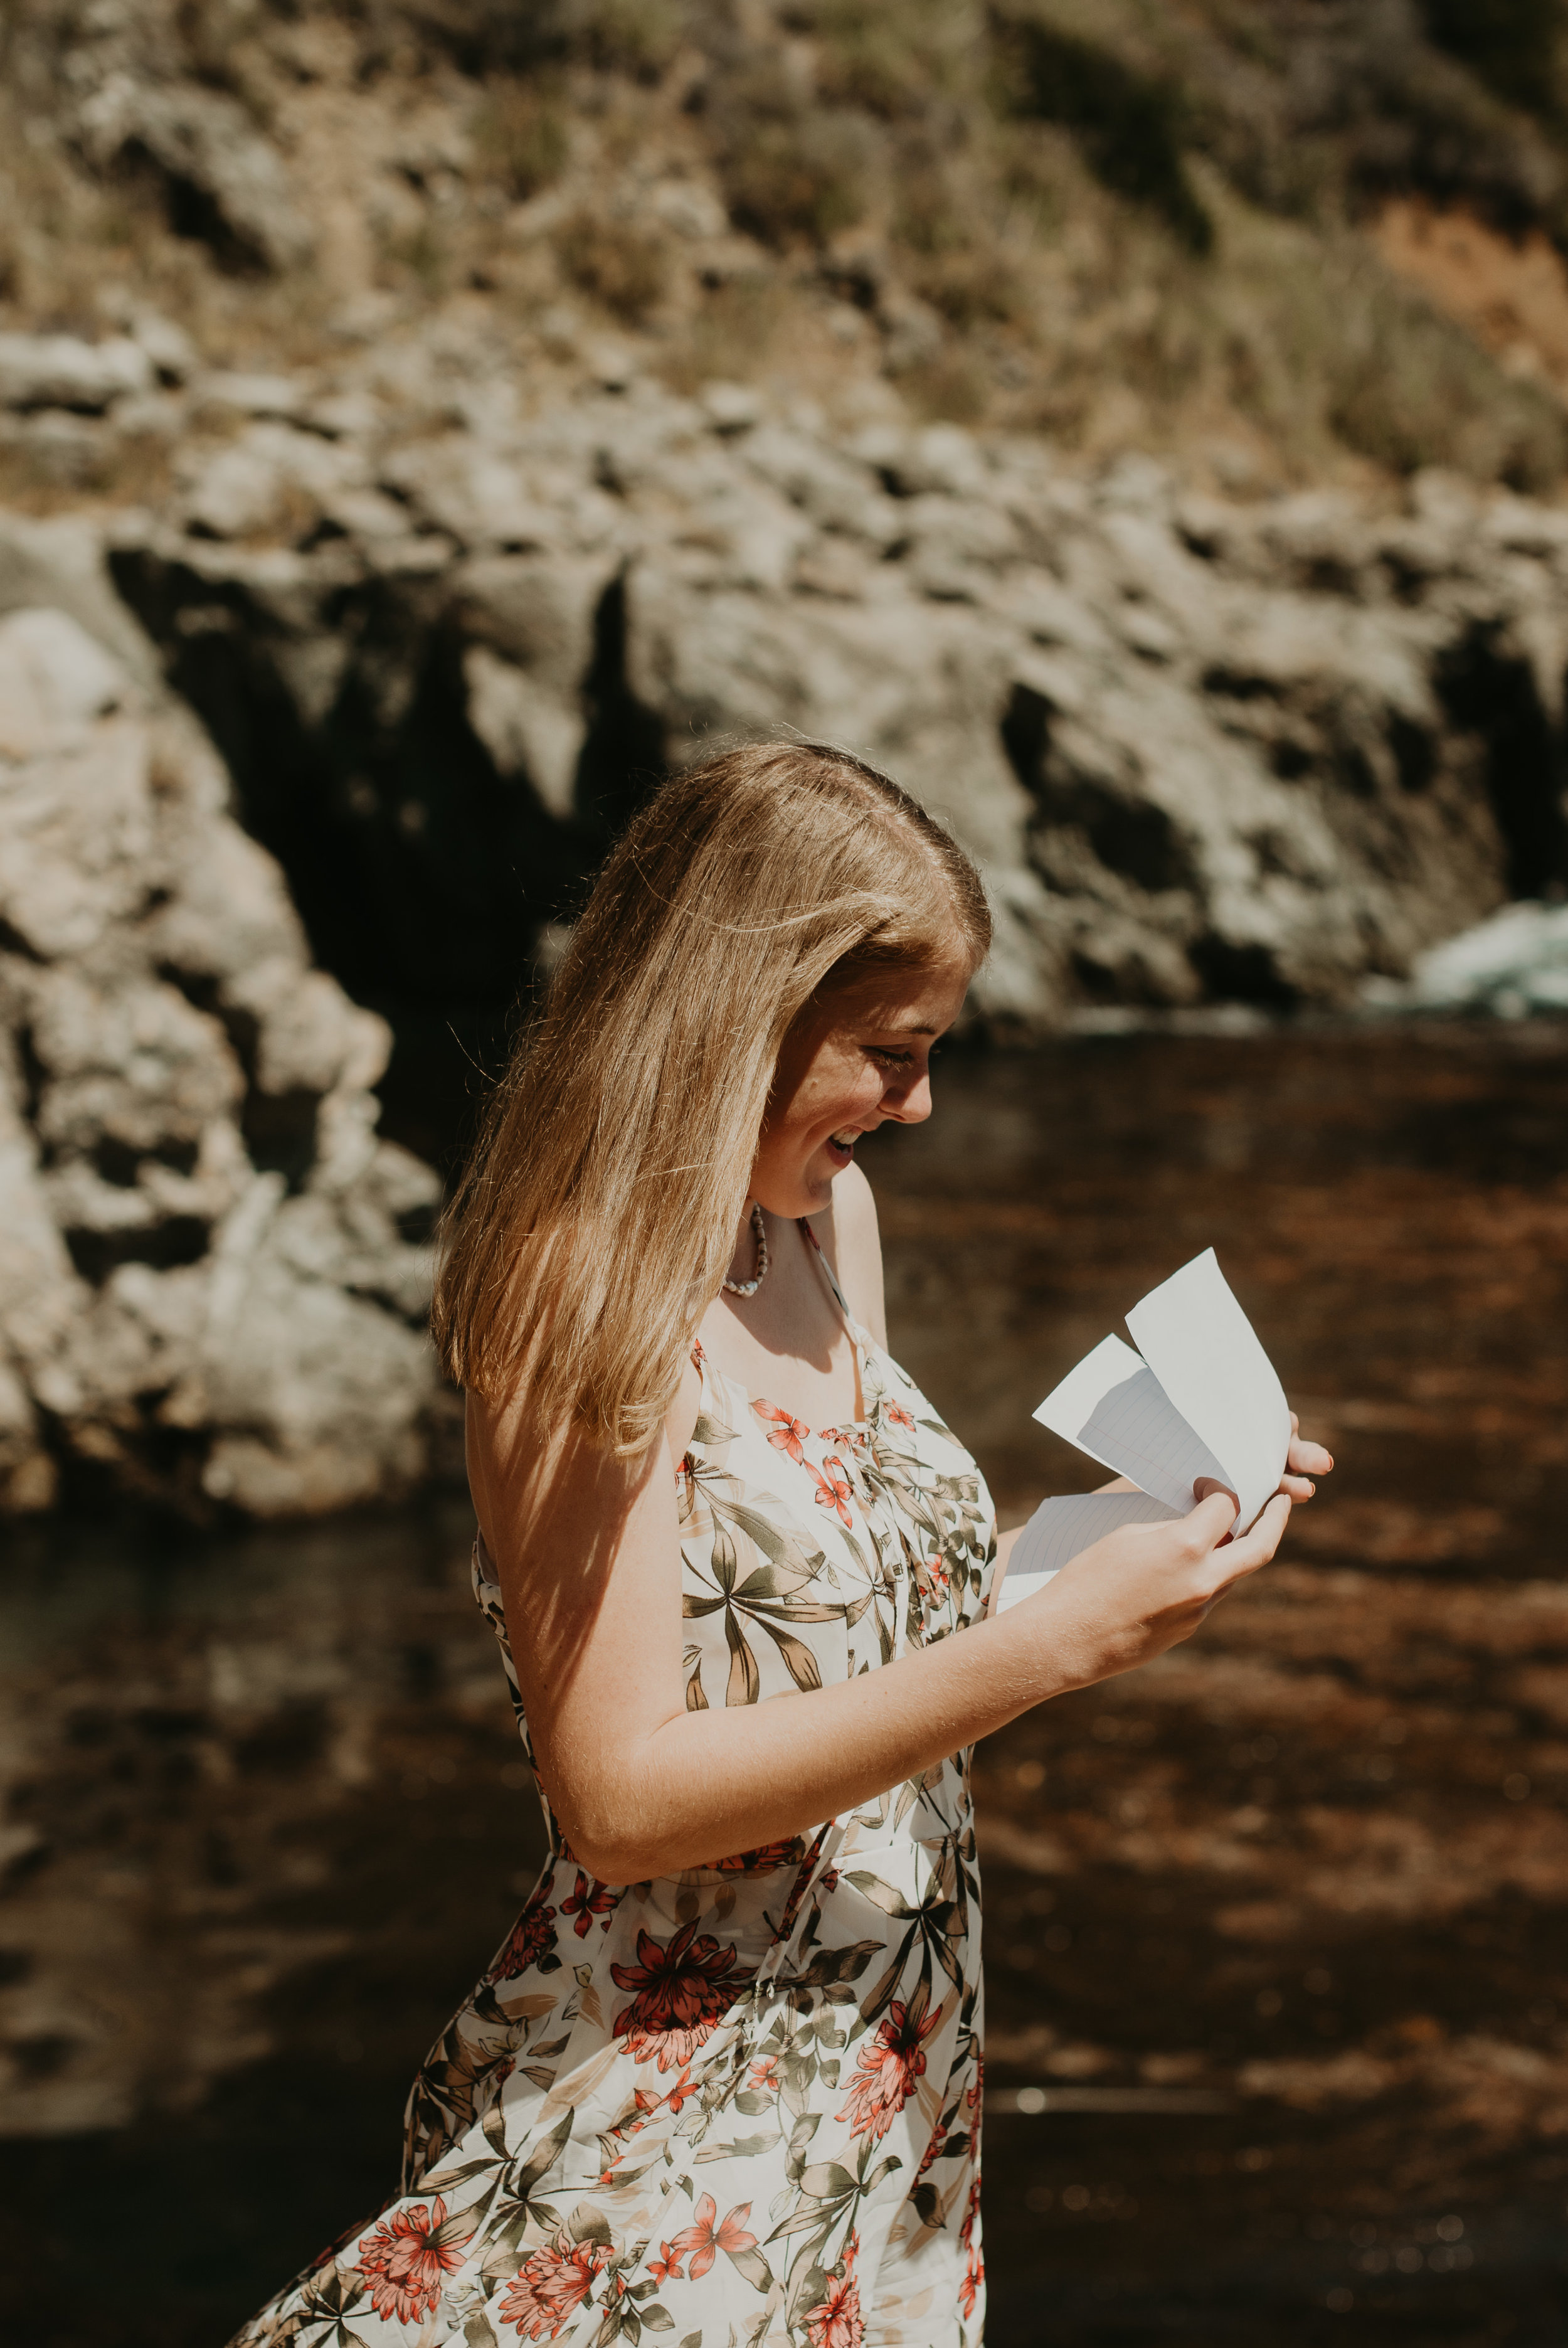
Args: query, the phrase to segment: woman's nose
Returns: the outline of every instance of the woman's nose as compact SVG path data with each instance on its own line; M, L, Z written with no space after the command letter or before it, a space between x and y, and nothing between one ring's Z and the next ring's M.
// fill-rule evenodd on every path
M897 1121L915 1123L926 1121L932 1114L932 1100L928 1071L922 1071L915 1080L907 1086L895 1086L885 1092L882 1107L884 1116Z

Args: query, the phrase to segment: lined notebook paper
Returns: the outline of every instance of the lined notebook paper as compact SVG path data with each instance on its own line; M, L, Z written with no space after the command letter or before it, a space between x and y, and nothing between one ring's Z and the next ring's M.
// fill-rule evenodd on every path
M1072 1557L1123 1523L1167 1521L1192 1509L1197 1482L1210 1478L1236 1495L1235 1531L1249 1527L1280 1481L1291 1437L1287 1405L1274 1367L1225 1282L1211 1248L1133 1306L1126 1320L1140 1351L1110 1334L1062 1380L1032 1416L1139 1489L1134 1493L1082 1495L1046 1500L1017 1538L996 1609L1002 1612L1042 1585Z

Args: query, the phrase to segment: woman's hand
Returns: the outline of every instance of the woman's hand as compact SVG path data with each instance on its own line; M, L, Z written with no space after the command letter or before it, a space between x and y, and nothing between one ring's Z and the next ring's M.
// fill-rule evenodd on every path
M1071 1660L1081 1686L1136 1667L1191 1636L1223 1596L1274 1557L1293 1507L1314 1498L1317 1478L1332 1471L1334 1460L1325 1448L1300 1437L1298 1416L1291 1413L1292 1437L1279 1488L1245 1536L1232 1538L1236 1504L1231 1492L1211 1483L1198 1488L1194 1509L1183 1520L1121 1528L1071 1560L1044 1589L1009 1612L1020 1622L1032 1616L1060 1661ZM1134 1489L1123 1478L1106 1489Z
M1316 1479L1333 1471L1334 1462L1330 1454L1320 1446L1299 1437L1297 1415L1290 1413L1292 1437L1278 1491L1296 1506L1304 1505L1316 1495ZM1024 1527L1023 1519L999 1531L997 1588L1007 1570L1012 1547ZM1123 1475L1094 1488L1101 1493L1132 1493L1141 1488ZM1195 1488L1194 1498L1205 1496Z
M1238 1583L1273 1559L1293 1504L1284 1488L1270 1500L1247 1533L1232 1538L1236 1506L1231 1493L1213 1486L1184 1519L1119 1528L1072 1559L1044 1588L1009 1611L1004 1621L1027 1628L1069 1685L1086 1686L1137 1667L1192 1635L1215 1604Z
M1298 1416L1293 1411L1290 1416L1292 1437L1279 1491L1298 1506L1314 1498L1316 1485L1313 1479L1330 1473L1335 1466L1331 1455L1320 1446L1300 1437Z

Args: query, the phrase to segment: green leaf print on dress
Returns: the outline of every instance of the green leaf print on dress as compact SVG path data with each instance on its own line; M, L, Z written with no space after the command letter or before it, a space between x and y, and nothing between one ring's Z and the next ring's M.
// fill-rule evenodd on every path
M868 2324L884 2348L979 2348L985 2313L979 2213L981 2008L979 1908L966 1753L813 1833L631 1887L597 1883L574 1858L545 1801L551 1858L488 1972L435 2044L409 2095L402 2188L381 2211L242 2328L233 2348L499 2348L544 2342L589 2348L656 2337L677 2348L860 2348ZM897 1365L856 1329L866 1416L820 1430L721 1375L699 1351L701 1415L678 1477L687 1704L695 1709L800 1695L961 1631L982 1613L995 1554L994 1513L974 1464ZM475 1593L497 1635L526 1751L533 1761L496 1575L477 1544Z

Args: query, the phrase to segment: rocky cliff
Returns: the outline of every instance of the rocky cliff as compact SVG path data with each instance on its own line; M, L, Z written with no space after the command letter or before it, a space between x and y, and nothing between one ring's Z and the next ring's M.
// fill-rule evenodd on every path
M66 1471L199 1516L223 1503L260 1516L317 1510L395 1489L422 1474L435 1380L421 1323L428 1294L427 1231L439 1184L409 1153L376 1138L374 1086L387 1056L386 1026L310 963L299 922L276 866L230 815L228 778L199 728L56 602L14 607L0 622L0 1509L48 1507ZM48 582L135 645L86 564L62 563L59 541L10 535L10 572Z
M245 819L288 870L317 949L360 997L439 1011L510 992L529 941L570 914L585 872L647 778L733 732L791 727L847 742L892 767L948 820L986 867L999 913L999 945L977 1001L992 1020L1034 1027L1094 1004L1337 1002L1512 895L1538 893L1564 876L1562 678L1568 661L1568 514L1428 474L1396 506L1317 492L1240 505L1192 495L1147 459L1086 474L1032 442L882 421L835 433L810 408L776 411L732 385L678 398L610 352L577 399L539 411L477 338L382 350L335 382L229 380L223 425L183 438L179 490L157 513L124 514L113 533L113 576L231 764Z
M495 1045L532 963L548 963L613 829L660 770L738 732L794 728L846 742L892 768L947 819L983 865L998 910L998 942L972 1009L1000 1035L1218 1005L1341 1005L1512 897L1550 895L1568 875L1563 789L1568 513L1427 473L1398 502L1321 492L1227 504L1144 459L1075 469L1040 443L875 417L852 429L721 381L682 398L645 376L624 346L589 353L576 398L540 404L479 331L367 345L327 375L204 373L147 329L124 350L16 338L1 354L14 414L110 441L157 401L178 484L159 507L100 510L92 524L8 525L0 551L1 1006L7 1042L5 1443L13 1506L46 1500L59 1458L97 1460L126 1487L260 1511L318 1509L394 1488L420 1472L435 1385L422 1337L434 1175L374 1128L391 1019L404 1047L397 1128L448 1144L469 1073L450 1035Z

